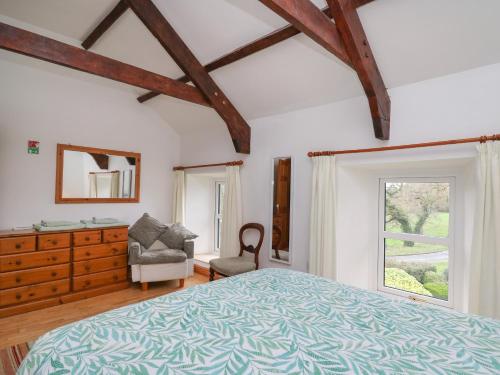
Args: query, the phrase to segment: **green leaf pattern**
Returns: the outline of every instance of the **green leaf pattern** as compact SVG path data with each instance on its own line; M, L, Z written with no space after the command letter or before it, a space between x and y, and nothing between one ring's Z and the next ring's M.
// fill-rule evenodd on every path
M190 288L154 299L121 308L56 329L39 338L20 368L19 374L232 374L486 374L500 374L500 322L493 320L403 301L393 301L379 294L351 287L309 274L280 269L265 269Z

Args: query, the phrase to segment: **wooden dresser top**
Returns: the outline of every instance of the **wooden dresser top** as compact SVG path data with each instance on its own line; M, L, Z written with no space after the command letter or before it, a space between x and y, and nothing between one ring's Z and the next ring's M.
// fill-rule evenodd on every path
M0 230L0 238L13 237L26 236L37 235L74 232L91 231L98 230L111 229L128 228L128 225L119 225L115 226L107 226L90 228L72 229L66 230L44 231L43 232L32 229L18 230Z

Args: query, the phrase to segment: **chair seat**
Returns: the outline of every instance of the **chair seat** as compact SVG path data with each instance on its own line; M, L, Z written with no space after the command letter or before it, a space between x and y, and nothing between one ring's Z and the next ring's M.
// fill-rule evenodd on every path
M248 272L254 271L256 268L256 264L251 260L247 258L243 257L230 257L226 258L222 258L214 259L209 262L211 268L216 272L226 276L232 276L243 273Z
M181 250L173 249L164 249L162 250L155 250L143 251L141 255L139 256L138 263L143 265L150 264L160 264L177 263L186 262L187 256L185 252Z

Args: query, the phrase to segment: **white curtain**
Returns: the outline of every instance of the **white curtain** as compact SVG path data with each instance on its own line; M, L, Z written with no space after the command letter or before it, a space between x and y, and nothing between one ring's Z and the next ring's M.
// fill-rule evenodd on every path
M335 156L322 156L313 158L312 199L310 221L309 271L311 273L316 275L334 279L336 278L336 242L335 213L336 211Z
M175 170L174 173L174 188L173 192L172 215L172 222L184 224L185 218L185 174L183 170Z
M475 223L473 242L471 253L471 262L469 293L469 312L500 319L500 142L494 142L481 144L478 148L479 154L478 158L479 168Z
M228 166L226 168L225 185L223 207L223 211L221 231L220 257L227 257L238 256L240 251L239 244L239 231L242 225L242 202L241 193L240 170L239 166Z
M110 197L113 198L117 198L119 197L120 185L120 172L118 171L113 171L115 172L111 172L110 187Z

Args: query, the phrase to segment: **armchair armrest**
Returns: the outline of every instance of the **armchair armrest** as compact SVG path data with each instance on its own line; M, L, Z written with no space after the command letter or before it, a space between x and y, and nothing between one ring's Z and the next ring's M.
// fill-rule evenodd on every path
M184 243L183 251L186 253L188 259L192 259L194 256L194 241L192 240L185 240Z
M128 248L128 255L129 253L128 264L131 265L138 264L139 262L139 258L142 254L142 250L141 246L139 242L131 241L129 239Z

